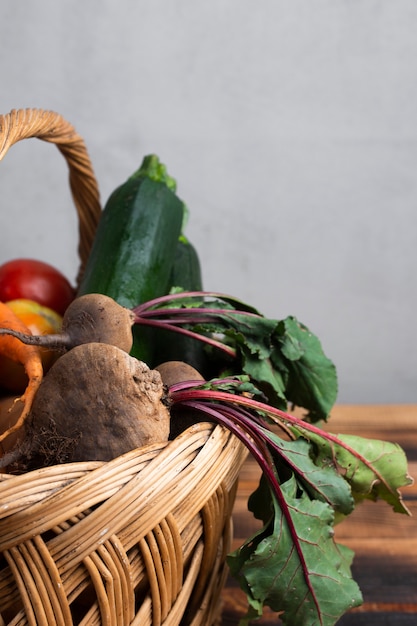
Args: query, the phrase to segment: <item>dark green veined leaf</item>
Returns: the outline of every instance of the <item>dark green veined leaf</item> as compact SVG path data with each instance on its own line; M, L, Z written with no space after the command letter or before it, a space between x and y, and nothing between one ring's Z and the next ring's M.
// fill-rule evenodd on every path
M288 404L286 396L286 387L285 378L282 372L272 366L270 359L260 359L258 355L254 355L245 350L242 350L243 354L242 359L242 369L258 386L264 390L269 401L272 405L282 409L286 409Z
M273 442L278 450L275 455L279 454L279 458L276 462L278 469L284 461L292 471L301 487L313 498L317 498L328 504L335 510L347 515L354 509L354 500L348 483L337 472L334 466L314 462L311 456L311 443L301 438L295 441L285 441L273 433L268 433L269 440Z
M280 352L276 355L272 354L272 361L279 367L283 355L285 359L285 364L288 370L286 394L289 401L297 406L308 409L310 421L316 421L320 419L327 419L331 409L336 400L338 387L336 369L334 364L325 356L320 342L316 336L305 326L292 317L288 317L278 324L276 335L277 345Z
M231 571L247 594L250 606L248 617L262 616L262 607L266 605L276 612L284 611L280 617L287 626L333 626L346 611L362 602L360 590L352 578L350 569L353 552L335 542L333 529L334 513L330 506L318 500L311 500L305 492L300 495L297 482L294 477L281 486L290 512L304 560L304 567L301 562L291 533L276 498L272 496L274 515L264 528L246 542L243 546L227 558Z
M306 409L310 420L326 419L337 394L337 379L334 365L324 354L320 343L316 336L292 316L282 321L267 318L258 313L254 308L231 297L210 292L176 292L134 308L137 324L144 323L179 331L181 326L204 341L214 337L227 348L224 353L222 362L221 352L212 360L217 363L219 372L224 371L230 374L246 373L267 393L271 404L280 408L292 403ZM211 354L217 349L212 344Z

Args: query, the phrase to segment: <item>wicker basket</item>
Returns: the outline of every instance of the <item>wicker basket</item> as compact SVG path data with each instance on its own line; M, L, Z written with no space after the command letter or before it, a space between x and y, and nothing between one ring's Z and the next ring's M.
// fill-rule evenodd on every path
M231 518L239 471L246 456L246 448L224 428L205 423L193 426L170 442L134 450L109 462L90 462L56 465L17 476L0 473L0 625L46 625L94 624L107 626L177 624L208 625L216 623L220 614L220 595L227 571L225 560L231 541ZM47 111L28 109L15 111L0 117L0 160L16 141L32 137L55 143L69 165L71 189L79 220L80 274L88 257L101 210L97 184L83 140L61 116Z

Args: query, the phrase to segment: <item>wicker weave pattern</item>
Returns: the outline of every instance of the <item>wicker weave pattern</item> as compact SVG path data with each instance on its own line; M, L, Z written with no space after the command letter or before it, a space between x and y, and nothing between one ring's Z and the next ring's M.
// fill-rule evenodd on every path
M0 626L69 626L73 624L105 626L175 626L180 625L209 626L217 622L220 611L219 599L226 575L225 558L231 543L231 517L239 471L247 453L243 445L224 428L210 424L197 424L172 441L134 450L108 463L94 462L67 464L44 468L18 476L0 474ZM80 276L88 257L101 211L98 188L83 140L61 116L53 112L26 108L0 117L0 161L14 142L32 137L55 143L68 162L71 188L79 219Z
M0 612L4 623L41 625L98 624L117 626L132 624L148 625L189 623L194 625L215 623L219 608L218 601L225 575L224 560L230 546L232 509L238 472L247 453L242 445L225 429L207 424L195 425L171 442L132 451L108 463L93 462L54 466L19 476L0 475L0 537L2 558L0 573Z

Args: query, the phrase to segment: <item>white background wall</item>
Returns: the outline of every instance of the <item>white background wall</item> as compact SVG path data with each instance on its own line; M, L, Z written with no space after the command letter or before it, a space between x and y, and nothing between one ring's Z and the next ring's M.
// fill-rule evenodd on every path
M101 189L102 201L137 168L146 153L157 153L178 182L178 192L191 208L188 234L200 252L206 288L229 293L251 303L268 316L280 318L293 313L316 333L338 368L340 388L339 401L357 403L416 402L417 352L416 347L417 193L417 3L413 0L209 0L144 1L140 0L3 0L0 21L0 113L7 113L11 108L38 107L56 110L74 124L87 143ZM77 270L77 225L68 186L66 164L55 147L33 139L14 146L0 165L0 262L19 256L35 256L54 263L73 280Z

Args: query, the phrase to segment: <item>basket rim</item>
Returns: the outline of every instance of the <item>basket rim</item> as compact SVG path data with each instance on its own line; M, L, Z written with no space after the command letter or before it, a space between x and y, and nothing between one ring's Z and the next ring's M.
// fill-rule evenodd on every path
M238 477L240 468L247 454L247 449L232 433L222 426L204 422L191 426L175 439L161 444L154 444L133 450L107 462L92 461L51 466L17 476L4 474L0 483L0 552L60 524L66 520L100 504L97 519L101 528L99 537L91 537L88 543L84 535L82 547L77 538L84 521L79 522L73 534L68 530L68 543L73 543L72 558L91 549L91 543L100 542L117 531L117 524L124 525L129 516L140 516L143 536L150 531L157 520L163 519L172 507L181 508L182 501L186 501L187 517L198 510L223 481L229 488ZM107 532L103 532L103 519L106 513L111 520ZM50 483L49 489L44 489L49 479ZM87 526L91 526L92 511Z

